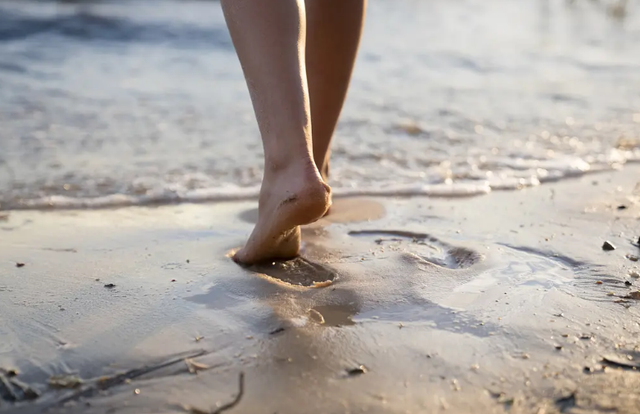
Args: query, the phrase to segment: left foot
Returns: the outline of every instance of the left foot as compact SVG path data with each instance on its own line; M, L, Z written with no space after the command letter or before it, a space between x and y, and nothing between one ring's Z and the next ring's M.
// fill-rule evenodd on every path
M325 161L325 163L321 165L318 169L324 182L328 184L329 180L329 161ZM323 217L328 215L331 211L331 207L329 207L326 211ZM330 193L329 197L330 205L332 204L332 196Z

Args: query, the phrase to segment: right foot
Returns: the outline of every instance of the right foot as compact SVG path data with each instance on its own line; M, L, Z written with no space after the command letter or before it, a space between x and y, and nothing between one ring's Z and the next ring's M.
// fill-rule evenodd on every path
M266 172L261 189L259 204L258 221L246 245L233 256L234 261L245 264L251 264L276 259L287 259L297 256L300 248L300 225L312 223L322 217L330 207L331 201L330 187L323 181L317 169L312 165L307 165L300 163L290 165L276 171Z

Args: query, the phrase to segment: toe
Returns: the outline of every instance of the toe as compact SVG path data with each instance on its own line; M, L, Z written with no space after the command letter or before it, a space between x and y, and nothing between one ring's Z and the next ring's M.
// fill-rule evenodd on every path
M233 261L239 264L243 264L247 263L247 256L244 248L243 248L234 253L232 257L231 257Z

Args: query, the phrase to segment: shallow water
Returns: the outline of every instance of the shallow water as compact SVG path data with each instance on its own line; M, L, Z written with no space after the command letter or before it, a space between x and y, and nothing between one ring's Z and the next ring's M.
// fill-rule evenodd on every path
M338 130L333 153L332 184L337 194L479 194L495 189L516 188L619 165L640 156L640 1L628 1L625 14L610 1L521 0L462 1L372 0L350 95ZM261 145L241 71L228 36L218 2L198 1L57 2L5 1L0 2L0 208L96 206L254 197L261 179Z

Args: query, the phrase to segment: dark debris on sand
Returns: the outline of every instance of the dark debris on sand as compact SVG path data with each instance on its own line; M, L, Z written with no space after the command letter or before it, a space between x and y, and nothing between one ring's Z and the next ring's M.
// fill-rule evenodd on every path
M607 251L612 251L616 249L616 248L611 242L607 241L605 241L602 246L602 250Z
M577 393L573 392L572 393L564 397L559 398L555 400L555 403L556 407L561 411L559 412L564 412L571 408L576 406L576 394Z
M39 393L29 385L21 381L17 378L19 373L16 369L10 369L0 368L0 401L17 402L29 400L33 400L39 397Z
M110 288L114 288L117 286L113 283L107 283L109 284L105 284L104 287L107 288L112 289Z
M367 369L364 365L360 365L356 367L348 370L347 369L347 374L350 376L356 376L361 375L367 373Z
M504 405L507 409L514 405L515 401L515 398L509 396L505 393L500 391L496 392L490 391L489 392L492 398L496 399L497 402Z
M602 357L602 362L608 365L618 367L618 368L629 369L635 370L640 369L640 362L632 360L615 355L606 355Z
M228 403L221 406L214 411L205 410L195 407L188 405L183 405L183 408L190 414L220 414L233 408L239 404L244 395L244 374L242 371L239 375L239 390L236 396L233 400Z
M64 394L61 399L54 400L49 403L50 407L61 407L74 402L92 397L101 393L110 388L127 383L127 382L167 367L176 365L184 362L185 358L196 358L208 354L208 352L203 350L199 350L192 353L183 355L175 358L147 365L110 376L104 376L97 379L89 380L73 387L74 391L70 394ZM184 371L189 371L186 365Z
M16 265L17 268L20 268L25 266L25 263L19 262L17 262Z
M633 291L635 292L631 292L626 296L624 296L625 299L629 299L640 300L640 291Z
M54 375L49 378L48 383L51 388L64 389L75 389L80 387L83 383L82 379L76 375L69 375L63 374L65 375Z

